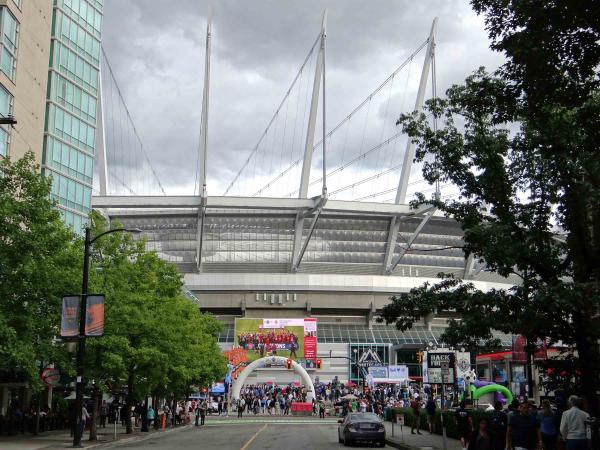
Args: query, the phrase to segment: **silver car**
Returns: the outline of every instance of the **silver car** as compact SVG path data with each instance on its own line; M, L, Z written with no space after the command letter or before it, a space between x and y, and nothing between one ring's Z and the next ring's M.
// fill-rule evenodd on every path
M348 445L361 442L370 442L385 446L385 427L381 418L377 415L373 413L357 413L349 413L344 419L337 420L339 424L338 431L338 438L339 442Z

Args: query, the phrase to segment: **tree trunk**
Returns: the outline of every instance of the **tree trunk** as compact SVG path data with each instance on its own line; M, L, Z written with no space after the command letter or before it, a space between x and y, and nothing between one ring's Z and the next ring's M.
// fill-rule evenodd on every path
M128 373L128 391L126 399L126 414L125 416L127 420L126 423L126 434L132 434L133 432L131 417L131 413L132 407L134 403L134 394L133 390L134 378L134 372L131 368Z
M575 334L581 378L582 396L586 399L588 411L591 416L599 417L600 413L600 406L598 401L597 390L598 388L597 383L598 375L597 370L599 357L596 343L589 340L587 331L593 324L592 319L583 317L582 313L575 322L577 328Z
M91 441L97 441L97 419L99 410L100 392L96 384L93 391L93 406L91 414L90 434L89 439Z

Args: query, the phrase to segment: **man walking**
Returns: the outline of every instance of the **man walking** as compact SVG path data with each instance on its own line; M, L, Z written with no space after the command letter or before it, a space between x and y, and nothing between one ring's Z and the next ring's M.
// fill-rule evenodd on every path
M103 400L100 409L100 425L102 428L106 428L106 419L108 415L108 407L105 400Z
M205 424L205 418L208 406L206 399L200 403L200 404L198 408L199 409L200 419L200 424L201 426Z
M237 410L238 412L237 418L242 418L243 416L243 411L245 407L246 404L244 399L245 398L241 397L238 402Z
M489 422L489 427L488 427L492 434L492 446L493 450L504 450L506 447L506 438L508 419L506 414L502 410L502 404L500 401L496 401L494 405L494 410L491 415Z
M319 418L324 419L325 417L325 404L322 398L320 398L318 402L319 416Z
M580 409L581 403L581 399L573 394L569 399L570 409L564 412L561 419L560 428L560 432L563 438L566 442L566 450L583 450L587 449L587 443L585 421L589 418L589 414Z
M519 405L519 413L512 414L509 418L506 438L508 450L534 450L542 447L541 433L536 418L529 414L529 403L523 400Z
M429 430L430 434L433 434L434 430L436 406L435 398L431 395L427 401L425 408L427 412L428 418L428 422Z
M466 404L464 400L462 400L459 407L455 412L455 423L457 427L458 431L459 438L461 442L463 448L467 448L469 444L469 440L471 436L473 427L472 420L471 416L469 415L469 411L466 410Z
M414 428L416 428L417 434L421 434L419 430L420 430L420 421L421 417L420 416L422 403L420 397L416 395L413 399L410 404L411 410L412 408L413 417L411 429L411 434L415 434Z

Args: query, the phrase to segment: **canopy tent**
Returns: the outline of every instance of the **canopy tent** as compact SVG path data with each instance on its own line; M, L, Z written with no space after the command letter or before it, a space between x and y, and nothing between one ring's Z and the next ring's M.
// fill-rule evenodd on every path
M224 394L225 392L225 387L223 383L216 383L210 390L211 393L216 394Z

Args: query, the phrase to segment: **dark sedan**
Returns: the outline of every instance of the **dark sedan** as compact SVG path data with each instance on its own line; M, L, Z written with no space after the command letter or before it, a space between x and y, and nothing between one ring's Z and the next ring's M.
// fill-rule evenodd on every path
M379 416L373 413L350 413L343 419L339 419L338 436L339 442L345 445L362 442L373 442L385 447L385 428L383 422Z

